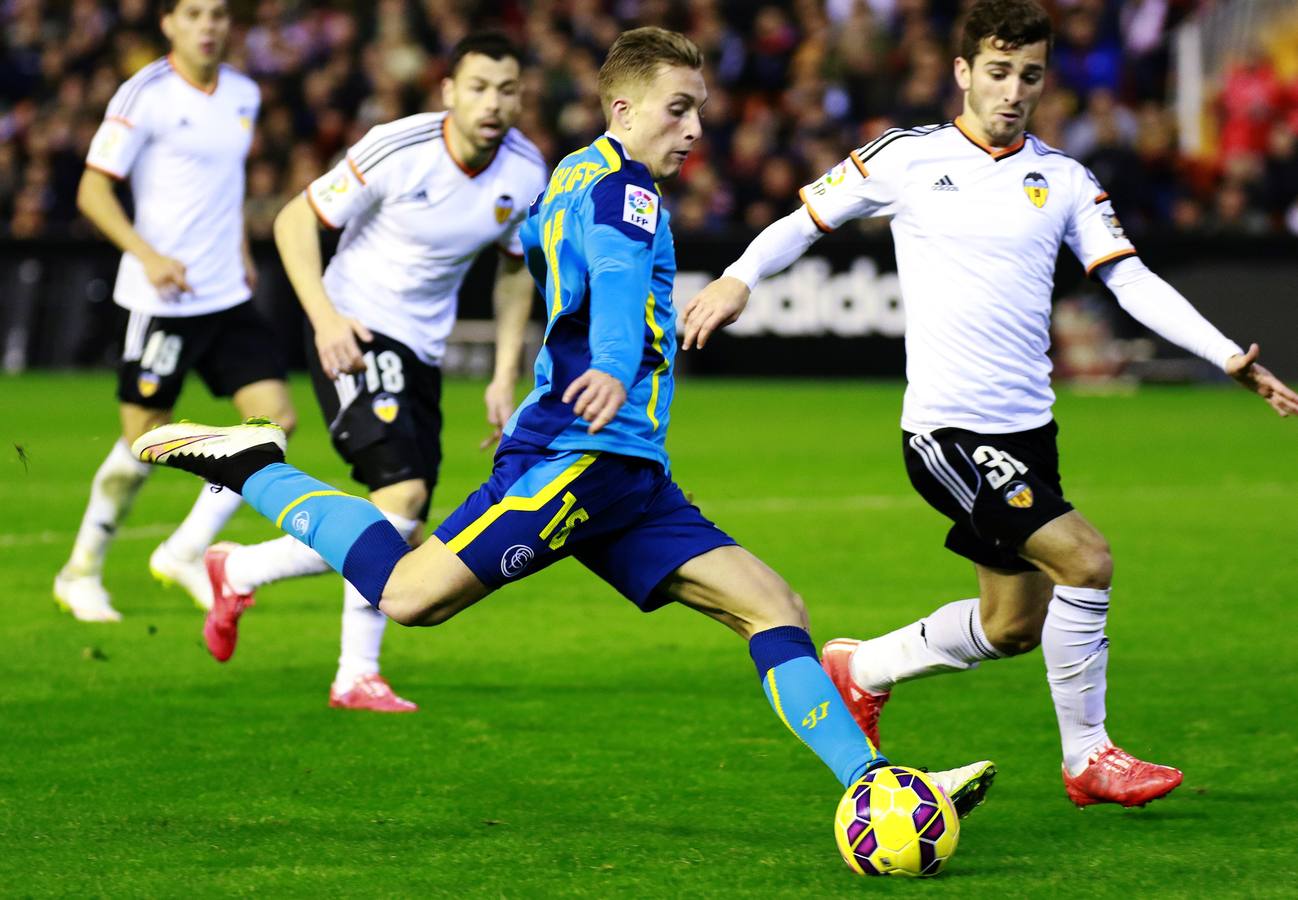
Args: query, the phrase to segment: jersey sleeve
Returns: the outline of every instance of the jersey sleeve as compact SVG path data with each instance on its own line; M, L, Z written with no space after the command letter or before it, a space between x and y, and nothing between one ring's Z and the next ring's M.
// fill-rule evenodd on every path
M896 150L886 147L873 149L879 145L878 141L856 150L818 179L802 188L798 194L816 225L823 232L831 232L852 219L890 215L896 212L904 170L904 159Z
M117 91L109 102L104 118L91 142L86 161L87 167L119 180L125 179L129 174L140 152L149 141L150 131L149 109L152 92L143 84L127 81Z
M1087 275L1092 275L1103 266L1121 259L1138 255L1136 250L1126 235L1107 194L1089 170L1081 168L1082 175L1077 178L1076 191L1064 240L1085 268Z
M377 129L372 129L362 140L348 150L335 166L310 184L305 191L308 202L323 225L332 229L341 229L353 218L381 202L385 193L386 171L378 165L384 157L382 144L383 136L376 134Z
M585 223L583 248L589 274L590 332L591 367L617 377L627 389L631 388L644 351L645 333L645 305L652 287L653 245L661 219L661 199L648 174L623 172L605 177L592 188L588 203L589 221Z

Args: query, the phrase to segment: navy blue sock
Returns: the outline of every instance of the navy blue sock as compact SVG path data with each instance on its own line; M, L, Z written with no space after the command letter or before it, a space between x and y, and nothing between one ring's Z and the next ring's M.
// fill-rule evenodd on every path
M757 633L750 640L750 652L769 701L784 724L828 766L844 787L851 785L870 769L887 762L857 725L832 682L821 666L809 634L804 629L794 626L781 626Z

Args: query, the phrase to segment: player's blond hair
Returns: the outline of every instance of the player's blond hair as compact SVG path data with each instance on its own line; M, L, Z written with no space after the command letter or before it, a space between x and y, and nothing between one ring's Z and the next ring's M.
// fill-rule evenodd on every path
M599 71L598 82L601 103L606 119L611 118L611 102L629 85L646 85L656 77L660 66L682 66L701 70L703 63L703 56L697 45L683 34L652 26L647 26L624 32L616 39Z

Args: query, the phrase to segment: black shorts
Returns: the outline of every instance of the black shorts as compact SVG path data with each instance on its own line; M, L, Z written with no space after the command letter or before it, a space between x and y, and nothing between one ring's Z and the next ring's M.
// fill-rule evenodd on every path
M313 386L336 450L352 467L352 478L374 490L414 478L426 482L430 496L437 480L441 457L441 368L421 362L407 346L385 335L374 333L372 342L358 342L367 365L364 373L346 374L332 381L324 374L314 342L314 333L308 322L306 329L306 355Z
M943 428L924 435L903 432L905 465L913 486L926 501L953 522L944 545L953 552L985 566L1016 571L1034 571L1036 567L1018 555L1018 550L1029 536L1049 522L1074 509L1062 495L1057 444L1058 426L1054 421L1026 432L1003 434L983 434L956 428Z
M175 405L188 372L195 369L214 396L227 398L245 386L264 380L287 380L286 368L271 326L248 301L219 312L188 317L157 317L134 311L130 313L118 377L118 400L152 409L171 410Z

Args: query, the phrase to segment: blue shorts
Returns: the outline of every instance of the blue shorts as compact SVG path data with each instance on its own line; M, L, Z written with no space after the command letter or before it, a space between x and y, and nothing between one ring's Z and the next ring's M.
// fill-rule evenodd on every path
M434 533L490 588L530 575L570 554L647 613L671 601L655 590L665 578L688 561L718 547L736 545L735 541L702 515L656 461L603 452L555 451L508 439L499 447L490 479L443 521Z

